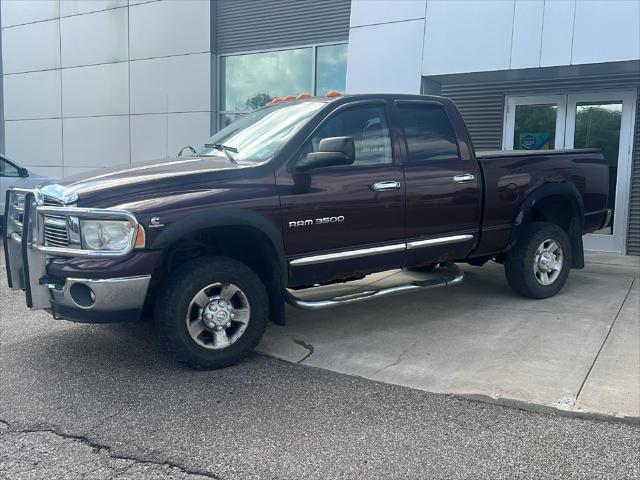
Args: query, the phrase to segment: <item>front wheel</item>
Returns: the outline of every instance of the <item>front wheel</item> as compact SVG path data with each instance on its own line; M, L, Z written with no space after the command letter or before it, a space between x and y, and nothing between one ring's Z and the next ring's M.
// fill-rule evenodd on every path
M543 222L535 222L524 226L524 230L515 246L507 255L505 263L505 274L510 287L517 293L526 297L539 299L551 297L560 291L568 278L572 256L571 243L567 234L562 228L554 224Z
M246 265L233 259L218 257L202 257L188 262L174 271L157 298L154 315L162 339L169 349L182 361L193 367L210 369L226 367L237 362L249 353L259 342L265 330L268 320L268 298L264 285L256 273Z

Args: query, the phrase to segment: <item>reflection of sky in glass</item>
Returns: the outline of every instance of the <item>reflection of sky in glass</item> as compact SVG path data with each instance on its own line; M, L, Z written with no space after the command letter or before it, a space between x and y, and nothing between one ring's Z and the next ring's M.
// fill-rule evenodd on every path
M301 92L310 92L312 87L312 49L308 48L223 57L221 61L222 92L221 97L222 102L221 109L233 111L237 110L244 111L248 109L247 102L257 95L266 93L272 98L291 94L296 95Z
M235 160L240 162L244 161L257 162L266 160L273 155L282 144L318 110L324 106L324 102L312 101L305 101L268 107L249 114L228 126L210 138L207 144L223 144L237 149L238 153L231 153ZM207 156L225 156L224 152L213 149L205 149L198 155Z
M316 81L316 95L324 95L328 92L334 90L344 93L346 81L347 53L347 44L318 47L317 52Z

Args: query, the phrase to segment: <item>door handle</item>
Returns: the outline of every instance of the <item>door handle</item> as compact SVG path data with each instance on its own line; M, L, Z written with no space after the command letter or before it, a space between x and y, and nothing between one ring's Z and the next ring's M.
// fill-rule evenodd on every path
M381 181L383 182L378 182L372 185L373 190L376 191L387 191L396 190L400 188L400 182L394 181Z
M471 182L471 181L475 179L475 175L466 173L465 174L455 175L453 178L454 182L462 184Z

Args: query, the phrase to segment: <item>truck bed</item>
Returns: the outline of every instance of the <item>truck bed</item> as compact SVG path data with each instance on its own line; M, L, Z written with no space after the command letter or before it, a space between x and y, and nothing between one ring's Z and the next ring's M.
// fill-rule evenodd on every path
M584 202L585 224L585 232L597 229L606 216L606 200L609 194L608 165L599 149L573 149L575 150L499 151L480 151L476 153L483 179L484 203L481 240L477 252L488 253L502 251L506 246L520 205L529 194L541 185L548 182L563 182L572 183L580 193Z

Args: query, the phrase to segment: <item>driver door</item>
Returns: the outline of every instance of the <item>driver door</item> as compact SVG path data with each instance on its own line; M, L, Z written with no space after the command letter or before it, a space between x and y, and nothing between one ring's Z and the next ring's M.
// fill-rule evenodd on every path
M296 173L292 165L279 173L277 180L280 192L285 249L290 265L290 282L293 286L310 285L335 279L400 267L404 256L404 177L388 117L386 102L382 100L349 103L330 112L311 135L301 149L294 162L317 150L320 140L332 137L352 137L355 145L355 158L352 165L320 168L307 172Z

